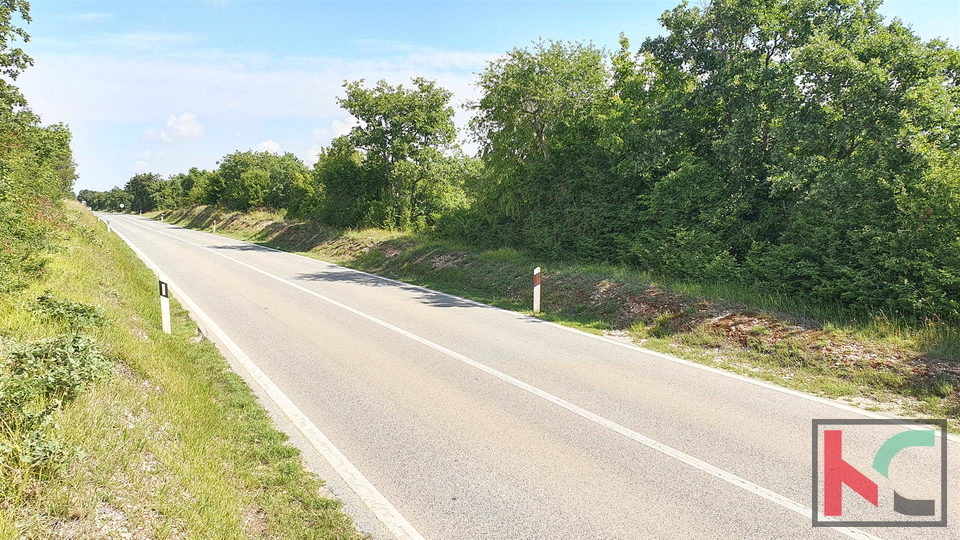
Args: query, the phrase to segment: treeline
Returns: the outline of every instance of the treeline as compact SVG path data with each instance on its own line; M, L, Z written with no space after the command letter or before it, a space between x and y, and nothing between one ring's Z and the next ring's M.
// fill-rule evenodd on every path
M28 2L20 0L0 2L0 294L21 290L43 270L44 255L50 247L52 238L62 223L62 201L70 195L76 177L70 144L71 137L69 129L63 125L42 126L38 117L31 111L25 98L14 83L17 77L34 62L21 48L14 46L17 41L26 42L30 38L22 27L17 26L19 20L30 22Z
M635 48L622 36L620 50L611 53L584 43L542 42L506 53L478 75L482 98L468 105L474 114L469 133L481 149L479 159L464 157L456 148L450 93L418 78L411 87L349 83L340 104L360 122L347 137L336 139L310 171L293 156L246 152L224 157L216 171L193 171L164 180L154 175L135 176L123 191L81 194L102 209L127 196L132 210L206 203L241 209L264 206L343 227L372 226L420 229L481 246L513 245L547 257L622 263L675 278L745 283L810 301L960 322L960 51L939 40L923 42L899 21L883 21L873 0L717 0L698 8L683 4L660 17L666 33Z

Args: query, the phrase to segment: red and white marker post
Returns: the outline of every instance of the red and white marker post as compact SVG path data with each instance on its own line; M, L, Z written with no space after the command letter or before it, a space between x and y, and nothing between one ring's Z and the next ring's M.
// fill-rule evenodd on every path
M540 280L541 268L537 266L534 270L534 278L533 301L533 313L539 313L541 301L540 302L541 292Z

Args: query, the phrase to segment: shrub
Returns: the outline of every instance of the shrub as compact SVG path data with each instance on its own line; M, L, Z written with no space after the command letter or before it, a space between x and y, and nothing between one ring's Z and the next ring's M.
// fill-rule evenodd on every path
M79 302L57 299L48 291L38 297L30 307L31 311L40 317L68 324L72 328L80 329L89 327L102 326L106 321L105 311L99 306L93 306Z
M10 346L0 367L0 463L12 469L56 466L65 453L56 435L55 413L65 405L111 372L112 363L103 356L91 337L83 335L61 335L56 337L24 343L16 342Z

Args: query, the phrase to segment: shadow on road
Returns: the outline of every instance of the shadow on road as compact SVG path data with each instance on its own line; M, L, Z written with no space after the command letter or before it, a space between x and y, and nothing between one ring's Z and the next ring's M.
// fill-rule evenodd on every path
M345 269L332 268L321 272L297 274L294 279L298 281L305 281L339 283L350 283L376 287L386 287L398 289L414 294L417 301L429 305L439 307L482 308L495 309L491 306L476 303L439 293L423 289L419 287L391 281L377 276L369 275Z
M234 245L207 246L211 249L224 250L249 251L254 251L271 253L277 251L265 247L253 244L236 244Z

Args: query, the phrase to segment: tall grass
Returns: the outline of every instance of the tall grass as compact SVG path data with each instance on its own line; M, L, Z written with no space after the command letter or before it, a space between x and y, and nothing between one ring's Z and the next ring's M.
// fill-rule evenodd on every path
M67 208L72 224L58 254L50 260L45 278L17 297L0 297L0 343L25 342L82 328L116 368L113 376L87 389L55 414L56 423L46 433L64 449L63 459L51 467L25 468L16 474L0 475L0 538L117 537L134 533L159 538L354 538L360 536L337 503L321 494L321 481L305 471L298 451L288 444L242 379L232 372L214 345L202 338L186 312L173 302L173 335L161 332L155 277L115 235L107 235L93 216L72 204ZM0 355L9 357L10 346L1 345Z

